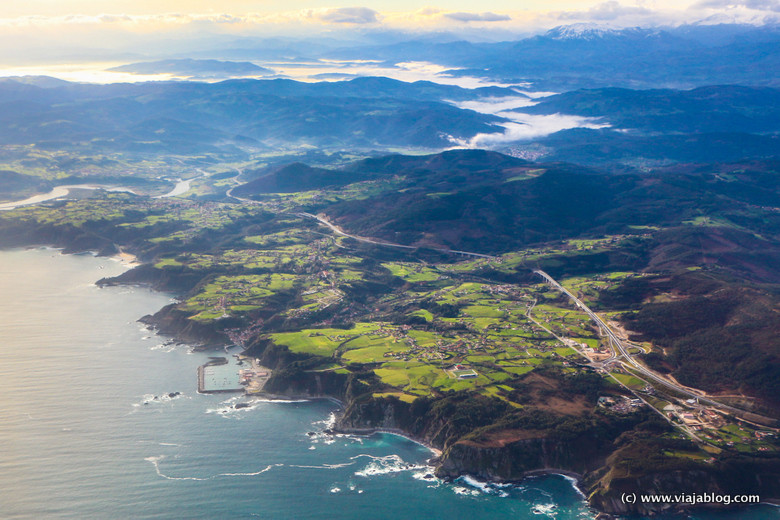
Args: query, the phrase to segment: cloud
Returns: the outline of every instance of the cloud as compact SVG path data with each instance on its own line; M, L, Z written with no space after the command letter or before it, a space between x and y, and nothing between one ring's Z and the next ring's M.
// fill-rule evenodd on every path
M657 14L653 11L642 6L625 6L614 0L610 0L594 6L585 11L564 11L553 14L560 20L578 20L583 19L604 21L609 20L613 20L624 17L647 16Z
M515 110L537 104L533 98L546 97L555 93L549 92L525 92L522 96L493 98L483 98L477 101L452 102L455 106L485 114L496 115L508 120L495 126L503 128L503 132L487 133L479 133L468 139L449 137L450 141L457 146L472 148L488 148L545 136L567 129L578 128L600 129L611 127L609 123L597 118L556 113L547 115L523 113Z
M566 129L581 128L597 129L611 127L608 123L601 122L598 119L572 115L557 114L547 115L534 115L515 112L502 112L498 114L514 121L498 124L505 130L501 133L479 133L469 139L458 139L450 137L450 141L456 145L471 148L488 148L515 142L528 140L549 135Z
M740 8L745 8L753 10L763 11L780 12L780 1L776 0L705 0L694 4L693 8L731 9Z
M508 21L512 19L507 15L497 14L489 12L479 13L461 12L445 13L443 16L452 20L463 22L487 22Z
M379 22L380 17L378 12L366 7L347 7L343 8L334 8L310 11L313 17L323 22L330 23L357 24L367 24Z

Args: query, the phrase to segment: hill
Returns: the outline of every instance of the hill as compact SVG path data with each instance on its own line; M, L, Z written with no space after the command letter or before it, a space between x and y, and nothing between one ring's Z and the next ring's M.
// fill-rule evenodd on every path
M561 163L531 163L492 152L472 150L454 150L427 156L389 156L358 161L335 170L312 169L297 165L279 170L237 189L243 196L278 191L285 192L377 179L395 178L393 188L361 199L316 203L307 209L324 212L355 233L410 245L442 247L483 252L503 252L537 243L583 236L624 232L638 226L680 226L686 224L704 232L719 226L735 236L735 250L746 254L755 248L767 254L775 254L776 248L770 244L778 235L780 223L770 208L779 205L777 161L759 161L722 165L718 168L670 167L645 176L634 173L618 175ZM680 256L660 250L655 262L673 262ZM757 273L761 270L750 268L748 258L738 262L739 254L733 253L734 262Z
M475 98L497 89L469 90L423 82L412 84L381 78L369 78L344 82L311 84L285 80L236 80L217 83L159 83L96 85L69 84L50 88L10 81L0 82L0 145L35 145L57 149L77 148L86 153L93 151L167 152L193 155L195 151L254 152L271 147L312 146L342 149L368 149L393 147L436 148L449 145L451 137L466 138L478 133L500 131L493 124L503 120L499 117L457 108L442 98Z
M197 78L221 78L268 75L273 74L272 70L257 65L250 62L240 62L213 60L191 59L174 59L170 60L164 60L134 63L110 68L109 71L122 72L143 75L167 74Z

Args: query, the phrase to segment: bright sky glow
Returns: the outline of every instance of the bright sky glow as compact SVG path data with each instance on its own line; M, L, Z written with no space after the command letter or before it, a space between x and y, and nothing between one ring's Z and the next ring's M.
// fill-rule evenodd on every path
M144 24L186 23L196 20L227 24L256 23L278 23L311 20L326 24L396 23L400 25L439 21L445 24L490 23L511 24L536 19L592 19L604 21L630 17L684 21L685 18L717 14L734 17L780 13L780 3L776 0L606 0L601 2L585 0L491 0L479 3L479 11L472 0L441 0L432 4L411 0L367 0L359 4L335 2L331 0L287 0L283 2L264 0L224 0L218 3L211 0L27 0L23 2L1 2L0 17L5 23L28 25L80 23L135 23L140 30Z
M341 3L330 0L288 0L283 2L263 0L227 0L217 3L212 0L28 0L24 2L4 2L0 10L0 17L34 16L51 16L115 14L150 15L169 13L229 13L235 16L257 13L269 14L290 11L321 8L343 8L361 6L380 12L412 12L427 8L448 11L474 12L474 2L470 0L443 0L429 4L413 0L367 1L359 3ZM585 0L490 0L479 4L480 9L487 11L505 12L514 11L564 11L587 10L599 3ZM684 10L702 2L692 1L654 0L656 1L628 2L625 6L639 6L653 10L661 9ZM739 1L720 2L723 8L739 6ZM772 2L762 2L766 6L770 6ZM750 5L757 2L745 2Z
M675 25L683 23L778 23L780 19L780 0L489 0L476 4L471 0L435 0L435 4L426 4L412 0L366 0L359 4L340 4L330 0L224 0L218 3L211 0L26 0L0 2L0 66L27 66L39 63L68 63L71 58L84 59L87 49L91 61L119 61L160 55L162 51L170 55L185 55L194 51L212 48L217 40L223 43L239 38L322 37L345 41L387 37L392 33L444 33L476 41L504 41L541 32L554 26L585 22L617 27Z

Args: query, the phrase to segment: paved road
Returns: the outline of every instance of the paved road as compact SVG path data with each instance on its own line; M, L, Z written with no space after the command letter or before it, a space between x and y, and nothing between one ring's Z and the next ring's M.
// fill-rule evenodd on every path
M675 384L635 361L622 342L600 317L567 289L560 284L548 274L540 269L535 269L533 272L542 277L555 288L565 294L594 321L613 346L613 352L620 352L620 357L615 354L604 363L623 357L624 362L650 380L674 390L681 394L720 409L743 416L744 414L749 413L757 417L761 417L756 414L715 401L705 396L704 392ZM294 213L302 217L314 219L331 229L334 233L363 243L411 250L418 249L417 247L372 239L348 234L322 216L304 212ZM495 256L465 251L440 248L429 248L440 252L487 259L499 259ZM225 194L240 201L254 203L254 201L232 195L232 188ZM762 419L773 421L767 417Z
M362 237L357 236L346 233L326 219L325 217L303 212L295 214L300 216L314 219L326 226L339 235L350 238L365 243L383 246L412 250L419 249L418 247L405 245ZM445 253L489 259L498 259L495 256L471 252L441 248L436 248L430 247L429 249Z
M749 412L718 402L706 397L703 392L678 385L662 377L634 360L623 343L598 315L590 309L579 299L545 272L540 269L535 269L534 272L545 279L551 285L565 294L594 321L608 338L610 342L623 358L624 362L647 378L674 390L690 398L696 398L700 403L704 403L723 410L741 415Z

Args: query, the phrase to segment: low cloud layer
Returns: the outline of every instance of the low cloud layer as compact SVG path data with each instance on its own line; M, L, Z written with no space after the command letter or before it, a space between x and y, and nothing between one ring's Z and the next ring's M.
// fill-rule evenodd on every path
M613 21L625 17L634 17L638 16L643 17L655 15L654 11L638 5L631 6L623 5L614 0L610 0L596 5L585 11L565 12L555 13L560 20L575 20L586 19L596 21Z
M342 8L325 9L317 12L313 16L326 23L349 24L368 24L378 22L380 18L379 13L371 9L364 7L348 7Z
M490 22L507 21L511 20L511 17L507 15L497 14L489 12L481 13L459 12L452 13L445 13L443 16L452 20L463 22Z
M776 0L744 0L740 1L728 0L704 0L694 5L693 7L715 9L725 9L729 10L733 9L742 8L753 10L762 11L780 12L780 1Z
M515 121L501 124L504 129L504 133L480 133L469 139L452 139L453 144L470 148L488 148L541 137L549 135L559 131L576 128L588 128L593 129L606 128L610 125L593 118L562 114L542 115L533 115L514 112L514 113L502 113L506 117L510 117Z
M598 118L594 118L563 114L539 115L519 112L515 109L536 105L534 99L555 94L551 92L524 92L523 96L498 98L484 98L478 101L454 102L459 108L467 109L486 114L496 115L511 121L497 125L504 128L504 132L488 133L480 133L469 139L450 138L454 145L471 148L490 148L515 142L542 137L563 130L575 128L588 128L593 129L606 128L612 126Z

